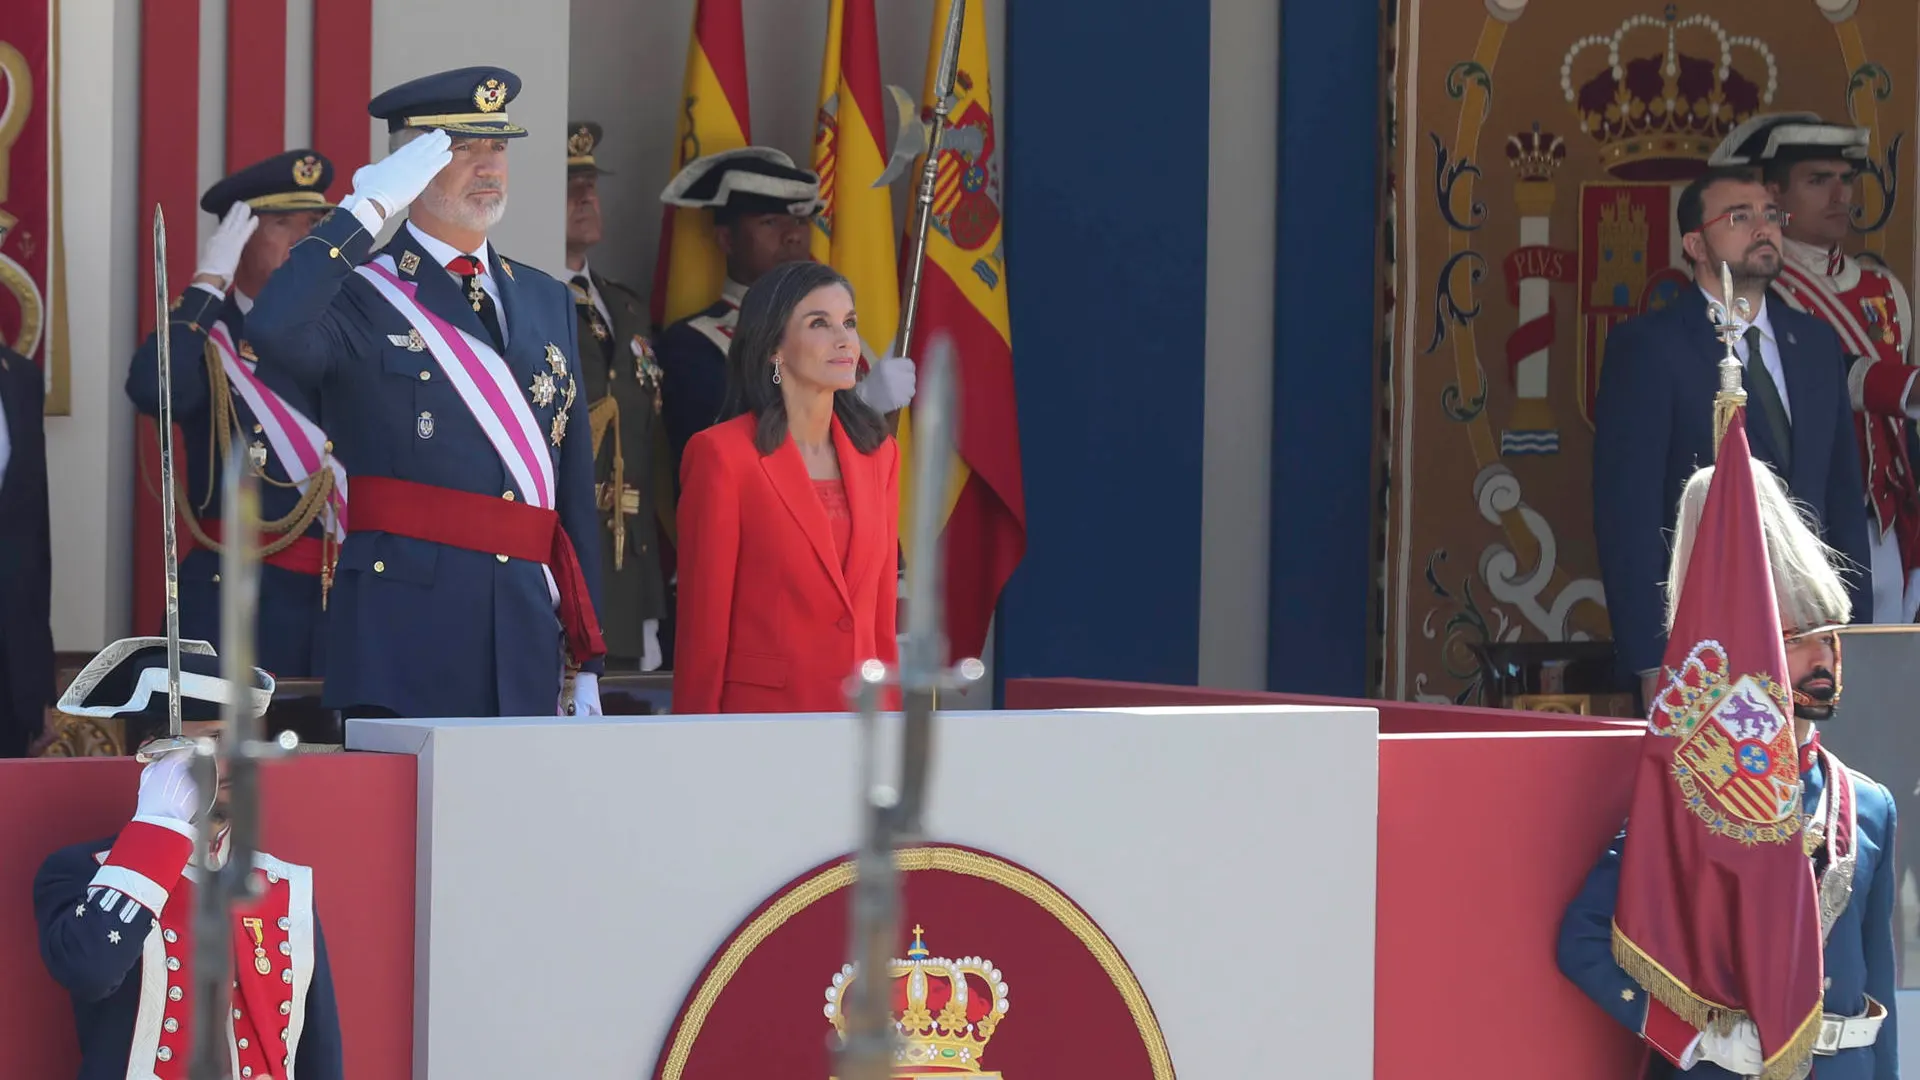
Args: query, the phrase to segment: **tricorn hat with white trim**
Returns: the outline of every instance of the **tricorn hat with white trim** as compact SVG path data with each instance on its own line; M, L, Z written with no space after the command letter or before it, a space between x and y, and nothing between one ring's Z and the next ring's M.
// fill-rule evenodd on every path
M1795 112L1756 115L1741 123L1722 140L1709 159L1709 166L1758 165L1769 161L1860 160L1866 157L1871 132L1865 128L1825 122L1816 112Z
M662 192L661 201L674 206L713 209L717 220L724 221L746 214L789 214L810 218L822 208L819 175L797 167L789 156L775 148L743 147L698 158L684 166Z
M56 708L69 715L120 719L149 728L156 721L164 728L168 714L167 653L165 637L135 637L114 642L88 662L63 694ZM181 642L181 712L183 722L218 721L223 707L234 697L234 686L220 674L221 663L211 643L187 639ZM253 717L265 715L276 683L268 672L255 667L252 686L246 690Z

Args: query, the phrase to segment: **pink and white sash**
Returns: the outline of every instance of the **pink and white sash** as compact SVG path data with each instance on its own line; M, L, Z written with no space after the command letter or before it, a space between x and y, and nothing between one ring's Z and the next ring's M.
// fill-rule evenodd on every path
M418 331L428 351L479 424L527 500L540 508L555 509L555 473L551 457L545 450L539 424L505 360L490 345L433 314L415 299L418 284L398 278L391 255L382 255L355 269Z
M287 402L258 378L254 365L241 357L225 323L215 322L208 334L218 353L229 382L246 403L288 475L288 479L305 492L313 475L324 467L334 474L334 487L324 514L325 527L338 540L344 541L347 526L348 480L344 469L329 451L327 435L308 417Z

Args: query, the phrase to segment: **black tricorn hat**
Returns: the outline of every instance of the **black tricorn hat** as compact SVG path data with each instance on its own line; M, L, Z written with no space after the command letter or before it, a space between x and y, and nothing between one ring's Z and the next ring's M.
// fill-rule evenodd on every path
M165 731L168 719L167 650L165 637L139 637L117 640L89 661L63 694L56 708L68 715L126 720L130 734L134 729ZM183 639L180 644L182 722L219 721L223 706L235 696L235 687L220 674L221 662L210 642ZM253 685L245 690L254 717L265 714L276 683L268 672L255 667Z

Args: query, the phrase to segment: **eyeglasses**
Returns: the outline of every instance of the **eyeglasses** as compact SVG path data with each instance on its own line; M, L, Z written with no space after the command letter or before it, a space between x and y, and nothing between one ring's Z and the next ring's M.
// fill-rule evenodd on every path
M1791 220L1791 213L1783 210L1774 209L1758 212L1746 207L1734 209L1703 222L1699 231L1703 231L1708 227L1723 221L1727 222L1737 229L1750 230L1754 227L1757 219L1763 218L1766 223L1776 229L1784 229Z

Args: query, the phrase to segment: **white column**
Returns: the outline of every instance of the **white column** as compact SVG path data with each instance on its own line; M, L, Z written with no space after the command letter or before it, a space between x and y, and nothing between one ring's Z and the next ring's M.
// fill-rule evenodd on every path
M1201 685L1245 689L1266 688L1274 341L1280 0L1216 0L1212 3L1204 416L1198 677Z
M53 631L57 650L91 651L126 633L130 608L134 412L123 391L126 359L134 349L138 307L138 239L146 221L137 211L138 172L139 4L134 0L62 0L57 70L71 401L71 414L46 418L53 556Z

